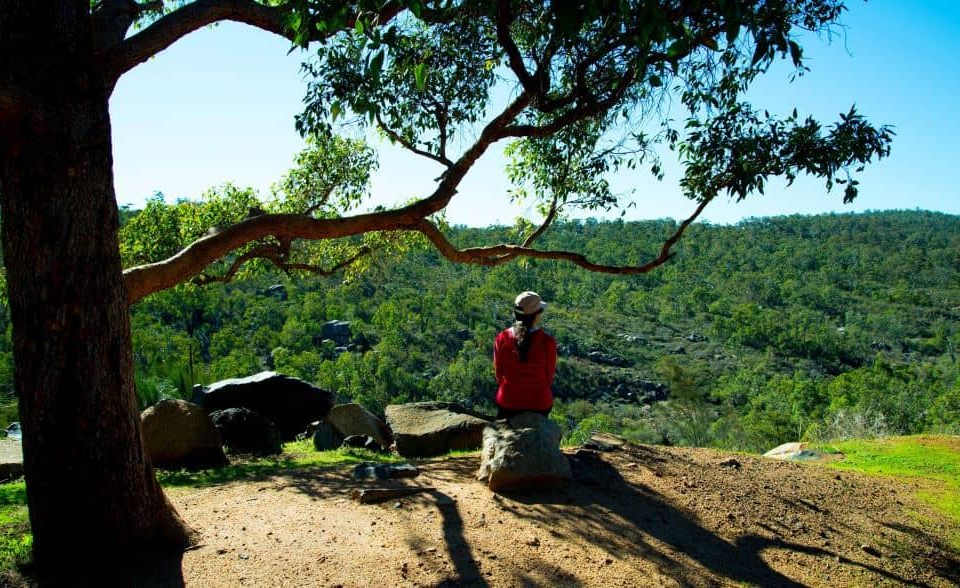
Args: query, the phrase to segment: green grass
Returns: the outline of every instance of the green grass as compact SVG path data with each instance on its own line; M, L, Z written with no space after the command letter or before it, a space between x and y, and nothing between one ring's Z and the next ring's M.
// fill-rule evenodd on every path
M220 484L242 479L276 474L288 469L311 467L330 467L363 462L392 462L400 460L397 456L381 454L358 448L344 448L328 451L319 452L314 449L310 440L285 443L279 456L237 461L227 467L195 471L157 471L160 484L166 487L180 487L185 486L197 488Z
M26 492L23 480L8 483L0 484L0 573L11 571L19 564L25 563L29 560L32 543L32 537L26 504Z
M875 475L889 476L918 482L916 493L917 498L930 506L941 515L960 526L960 437L940 436L909 436L870 440L853 440L823 445L824 450L844 453L844 460L829 463L829 467ZM951 545L960 552L960 533L955 533L950 539Z

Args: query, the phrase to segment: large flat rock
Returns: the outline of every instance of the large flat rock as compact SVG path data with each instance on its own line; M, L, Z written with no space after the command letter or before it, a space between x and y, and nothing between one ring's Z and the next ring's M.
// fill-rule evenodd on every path
M201 406L209 413L230 408L244 408L264 417L276 425L283 440L291 440L306 430L310 423L321 419L328 414L334 403L334 394L296 378L267 371L244 378L230 379L217 382L206 387L195 387L192 401Z
M456 450L472 450L481 448L484 427L489 423L489 419L483 415L468 410L456 403L438 402L422 402L399 405L386 406L385 413L387 423L392 431L398 454L405 457L425 457L439 455Z

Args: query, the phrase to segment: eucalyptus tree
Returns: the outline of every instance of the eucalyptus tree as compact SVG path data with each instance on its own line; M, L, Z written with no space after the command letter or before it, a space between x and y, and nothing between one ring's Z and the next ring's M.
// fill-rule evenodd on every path
M856 170L889 152L890 130L875 127L853 110L828 126L795 114L779 119L744 101L744 93L778 56L804 71L800 33L835 27L844 9L841 0L599 0L595 2L535 2L531 0L65 0L0 0L0 194L4 255L13 326L15 379L24 431L25 469L36 564L42 569L73 560L96 566L130 553L167 552L185 547L193 535L165 498L142 451L134 390L128 308L144 296L189 280L226 280L250 260L263 259L289 271L326 271L361 260L405 234L422 236L453 262L494 265L522 257L564 259L593 271L626 274L645 273L670 259L670 248L710 201L723 193L739 199L762 189L769 177L809 174L843 186L846 201L857 195ZM108 100L120 77L196 29L229 19L290 39L293 46L319 45L298 128L319 145L311 172L290 178L283 203L220 217L221 224L203 233L177 228L195 240L165 259L123 270L119 245ZM536 242L557 216L572 207L611 208L621 204L605 179L611 172L661 174L658 145L673 148L683 168L682 186L693 212L650 258L601 263L577 252L542 250ZM516 197L537 201L544 218L530 221L517 242L457 248L437 220L476 161L496 143L507 143ZM396 208L356 213L369 160L358 147L337 155L333 133L347 119L379 130L386 138L437 165L436 187ZM335 243L368 235L372 245L323 249L329 265L316 263L317 249L303 245L310 241Z

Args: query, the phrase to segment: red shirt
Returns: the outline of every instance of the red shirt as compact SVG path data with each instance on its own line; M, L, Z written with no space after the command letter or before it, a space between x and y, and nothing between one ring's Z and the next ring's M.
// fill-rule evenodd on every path
M515 336L512 328L507 328L496 337L494 348L494 370L499 387L496 397L496 404L504 409L517 410L543 411L552 408L553 401L551 386L554 377L557 355L557 347L554 338L543 330L539 329L529 334L531 338L529 353L525 362L520 360Z

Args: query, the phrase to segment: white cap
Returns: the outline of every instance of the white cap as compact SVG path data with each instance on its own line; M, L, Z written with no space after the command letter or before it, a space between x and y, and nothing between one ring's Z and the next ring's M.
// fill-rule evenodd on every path
M538 313L545 309L546 304L536 292L528 291L520 294L516 297L514 309L517 313L525 315L530 315Z

